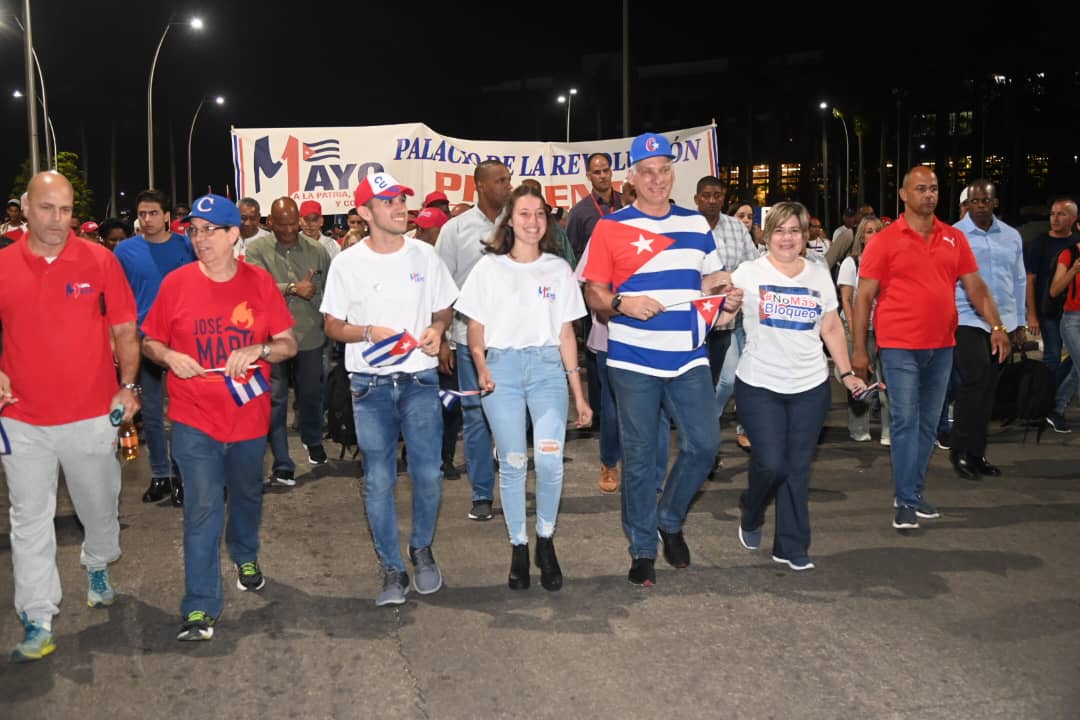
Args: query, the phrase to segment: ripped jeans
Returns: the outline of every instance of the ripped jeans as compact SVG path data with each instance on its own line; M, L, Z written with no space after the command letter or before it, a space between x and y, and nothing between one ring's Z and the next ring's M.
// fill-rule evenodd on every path
M532 421L536 478L536 534L540 537L551 537L555 529L563 482L563 455L568 407L568 390L565 372L558 346L542 346L517 349L488 348L487 364L496 389L482 399L483 409L492 430L499 462L499 486L501 503L511 543L515 545L527 544L525 487L527 468L526 410Z

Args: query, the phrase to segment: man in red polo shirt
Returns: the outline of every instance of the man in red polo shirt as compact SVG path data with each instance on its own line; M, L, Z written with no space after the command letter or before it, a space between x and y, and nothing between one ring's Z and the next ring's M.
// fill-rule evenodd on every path
M1010 350L1010 342L989 289L979 274L976 261L964 233L938 220L934 214L938 199L938 181L932 169L917 165L906 174L900 194L906 209L899 219L877 234L862 252L853 326L854 348L852 367L865 380L870 365L866 344L870 313L876 298L874 325L890 399L891 444L896 514L892 526L897 529L918 528L918 518L936 518L941 515L923 496L926 472L951 368L958 320L954 291L957 281L961 283L972 305L992 326L991 351L1003 362Z
M35 174L29 185L27 205L28 233L25 240L0 251L6 281L0 284L0 314L5 336L4 351L0 359L0 401L4 402L2 423L11 452L2 458L9 494L16 611L24 624L25 636L10 655L13 663L40 659L55 649L51 623L61 600L54 526L58 464L62 467L72 503L85 532L80 559L89 574L88 604L92 607L109 606L115 598L106 566L120 556L118 513L121 472L116 453L117 431L110 421L110 409L117 408L127 421L139 408L137 379L140 353L136 332L136 304L118 260L105 248L77 237L70 227L74 192L68 180L55 171ZM114 342L121 376L118 384L109 339Z

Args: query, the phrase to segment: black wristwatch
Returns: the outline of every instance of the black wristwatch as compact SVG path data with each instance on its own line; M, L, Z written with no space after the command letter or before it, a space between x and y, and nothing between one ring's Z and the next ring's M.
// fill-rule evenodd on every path
M620 294L616 294L611 302L611 308L612 312L617 313L619 312L619 308L624 297Z

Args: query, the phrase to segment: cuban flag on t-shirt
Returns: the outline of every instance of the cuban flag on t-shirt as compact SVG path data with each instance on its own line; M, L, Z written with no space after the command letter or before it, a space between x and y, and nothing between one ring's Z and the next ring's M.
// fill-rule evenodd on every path
M263 375L260 368L256 368L247 380L237 380L226 375L224 379L227 388L238 406L242 406L270 390L270 386Z
M715 325L718 315L722 311L726 299L725 295L710 295L691 301L693 310L691 331L692 343L695 348L700 347L705 344L708 334Z
M417 340L405 330L371 346L362 352L362 357L370 367L387 367L403 363L417 347Z

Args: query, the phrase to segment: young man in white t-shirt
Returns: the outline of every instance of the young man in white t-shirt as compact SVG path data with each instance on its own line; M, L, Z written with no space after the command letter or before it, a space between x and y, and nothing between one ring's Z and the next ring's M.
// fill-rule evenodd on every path
M345 345L345 367L350 374L358 445L365 459L364 502L374 543L384 571L383 589L376 599L376 606L404 604L410 583L400 551L394 495L396 480L396 449L399 433L404 435L413 487L413 512L409 554L415 571L414 588L423 595L439 590L443 579L431 549L441 495L441 468L442 406L438 395L437 356L442 338L452 319L451 305L458 295L457 287L442 260L427 243L403 236L409 222L405 197L414 193L384 172L365 177L355 192L355 206L370 228L370 237L342 252L331 265L321 308L328 337ZM364 353L399 335L397 341L386 344L386 363Z

